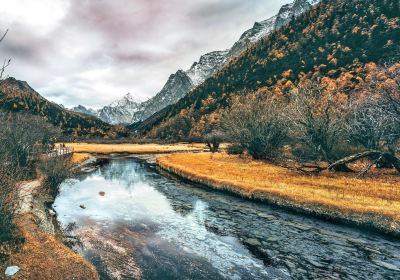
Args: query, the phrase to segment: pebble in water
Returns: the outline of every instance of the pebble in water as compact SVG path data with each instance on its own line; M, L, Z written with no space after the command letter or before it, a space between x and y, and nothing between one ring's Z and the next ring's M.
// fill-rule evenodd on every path
M8 278L9 277L13 276L20 271L20 268L17 266L9 266L11 267L7 267L7 269L5 270L5 274Z

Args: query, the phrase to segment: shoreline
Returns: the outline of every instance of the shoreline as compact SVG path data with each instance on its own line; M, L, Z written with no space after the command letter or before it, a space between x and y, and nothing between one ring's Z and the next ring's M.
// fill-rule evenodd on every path
M232 195L255 202L263 203L299 214L323 220L334 223L338 223L355 228L361 228L378 234L382 234L391 238L400 239L400 221L396 221L386 216L370 213L372 214L346 213L337 209L323 205L302 203L298 203L266 192L247 192L237 186L217 183L210 180L206 180L189 173L170 166L164 162L160 162L160 157L156 159L156 164L158 168L167 173L178 178L197 184L207 189L220 192L225 194Z
M20 245L15 247L5 264L5 267L14 265L19 266L21 270L12 277L11 279L73 279L81 279L96 280L100 279L95 267L66 244L64 235L57 220L57 213L51 208L55 198L47 192L42 191L43 187L41 180L38 179L26 182L22 182L19 186L21 208L15 220L18 230L21 236L24 240ZM96 162L95 158L91 157L90 159L77 164L75 168L80 169L82 172Z

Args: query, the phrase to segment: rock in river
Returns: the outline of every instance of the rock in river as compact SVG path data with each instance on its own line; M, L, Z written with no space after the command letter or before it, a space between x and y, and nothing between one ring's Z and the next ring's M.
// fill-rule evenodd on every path
M261 244L259 240L254 238L249 238L245 240L244 239L244 243L250 246L257 247L257 246L261 246Z
M7 269L5 271L5 275L8 277L14 276L15 274L19 272L20 268L17 266L9 266L11 267L7 267Z

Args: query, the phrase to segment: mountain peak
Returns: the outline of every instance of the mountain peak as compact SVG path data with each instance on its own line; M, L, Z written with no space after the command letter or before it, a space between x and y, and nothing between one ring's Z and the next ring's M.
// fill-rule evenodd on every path
M139 104L141 102L137 98L130 93L128 93L125 95L120 99L113 102L108 106L111 107L120 107L131 106L131 105L135 106Z
M131 102L138 103L140 102L137 97L136 97L132 94L129 92L122 98L125 100Z
M201 56L198 62L193 63L191 67L186 73L190 78L192 82L194 87L200 84L209 77L224 64L227 60L228 50L224 51L214 51Z
M279 11L275 24L275 29L277 29L286 24L290 22L293 17L296 17L309 10L312 6L313 5L319 2L319 0L295 0L294 2L284 5L283 5Z
M17 80L17 79L13 77L10 77L6 79L1 81L2 84L5 85L17 86L19 89L24 90L33 90L26 81Z

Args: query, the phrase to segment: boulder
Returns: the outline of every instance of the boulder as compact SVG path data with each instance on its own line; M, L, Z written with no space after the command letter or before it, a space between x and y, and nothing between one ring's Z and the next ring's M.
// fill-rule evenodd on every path
M10 266L6 268L5 273L6 277L11 277L13 276L20 271L20 268L17 266Z

